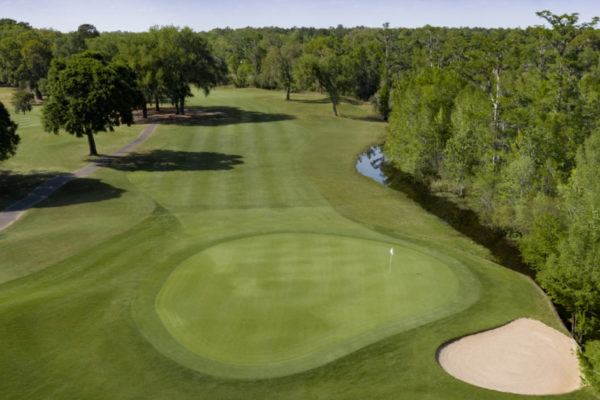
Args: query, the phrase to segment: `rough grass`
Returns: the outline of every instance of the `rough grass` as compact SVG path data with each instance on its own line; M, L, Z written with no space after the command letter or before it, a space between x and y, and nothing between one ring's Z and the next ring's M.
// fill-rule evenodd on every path
M281 93L252 90L217 90L206 98L197 96L191 103L223 110L221 117L162 126L134 155L88 177L95 182L72 182L0 235L0 363L0 398L5 399L188 399L267 399L363 399L367 398L438 399L502 399L523 398L470 386L447 375L434 360L440 344L462 335L497 326L519 317L533 317L555 327L561 327L546 299L530 280L487 260L489 254L404 197L354 172L355 155L368 145L382 139L384 126L371 120L369 105L344 103L340 114L353 118L332 118L329 105L318 95L295 95L300 101L285 102ZM410 329L397 330L360 344L360 348L292 375L261 379L232 379L198 371L198 356L174 339L160 318L165 305L157 297L183 266L213 249L215 257L226 257L216 250L238 245L243 238L262 238L284 232L291 234L339 235L377 243L365 252L387 250L388 244L424 249L432 257L462 266L472 282L460 287L460 300L472 299L471 305ZM195 301L210 305L209 320L229 312L241 315L243 303L230 286L238 274L217 278L199 269L207 298L196 293ZM348 313L338 316L351 332L358 324L351 315L374 307L351 307L347 295L338 296L339 305L323 305L325 290L317 286L345 280L350 286L362 283L341 272L322 281L311 273L309 287L296 280L290 289L304 292L317 285L307 301L319 301L322 320L330 307ZM256 276L264 278L268 272L287 275L289 269L277 270L263 241L260 259L272 264L261 267ZM269 291L286 308L302 301L302 293L290 300L280 285ZM240 349L245 329L222 329ZM217 347L232 362L261 348L257 345L244 356L221 345ZM591 393L585 390L551 399L592 399ZM367 302L395 298L366 290ZM190 307L176 296L167 308ZM389 313L375 308L382 318L396 318L393 306ZM264 329L276 332L286 331L264 322ZM214 341L220 330L216 325L210 334ZM344 329L329 328L337 334L347 334ZM366 267L352 263L353 272ZM256 299L257 289L245 288ZM279 355L291 350L282 344ZM212 281L219 290L207 290ZM269 303L263 300L258 307L265 309ZM222 328L235 326L236 318ZM32 164L21 157L21 165Z
M90 160L87 138L78 138L64 132L57 135L43 131L41 119L41 113L42 105L34 105L32 112L15 114L13 108L9 103L11 94L14 89L0 86L0 99L10 112L12 120L18 124L17 134L21 137L15 156L0 163L0 209L5 208L20 198L46 179L61 173L73 171L87 164ZM98 151L103 154L107 154L123 146L135 138L142 130L144 126L119 126L112 132L99 132L95 137Z

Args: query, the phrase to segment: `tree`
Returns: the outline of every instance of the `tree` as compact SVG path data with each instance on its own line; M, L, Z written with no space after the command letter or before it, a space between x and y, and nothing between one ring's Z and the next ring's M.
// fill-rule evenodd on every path
M18 90L13 93L11 101L14 107L16 113L20 113L31 112L34 101L34 96L31 92L23 90Z
M63 34L57 37L54 43L54 56L56 57L67 58L75 54L78 54L88 50L87 40L97 38L101 35L94 26L90 24L83 24L78 27L77 31L66 33L68 34ZM112 34L109 34L107 39L112 40L114 39ZM94 51L98 51L97 49L93 49Z
M577 155L577 166L571 178L566 193L565 210L569 218L568 233L562 237L557 246L558 254L550 256L547 263L539 272L538 276L542 285L554 299L566 308L572 315L572 331L580 343L586 338L597 336L600 329L600 183L597 178L597 161L600 156L600 130L596 130L587 140Z
M209 45L203 37L189 28L164 27L160 29L153 28L150 34L157 35L156 55L158 63L163 71L162 79L164 83L165 93L176 107L177 113L185 114L185 98L192 95L190 85L194 85L208 94L211 89L224 80L227 71L225 63L211 53Z
M381 88L375 96L373 102L375 106L376 110L383 119L384 121L388 121L391 110L390 103L390 89L388 85L384 83Z
M415 175L421 179L434 177L439 174L446 144L451 135L451 117L455 99L464 82L452 71L445 71L434 67L423 69L418 77L404 85L400 84L394 92L393 111L390 116L390 124L388 128L388 139L385 146L386 156L403 170Z
M11 121L10 116L4 105L0 101L0 162L15 154L18 143L19 145L20 137L16 133L17 125Z
M57 134L61 128L78 137L87 136L89 145L90 155L98 155L93 135L99 131L114 130L114 127L123 123L129 125L133 122L132 110L141 104L143 98L136 85L135 75L130 68L120 64L110 63L97 53L86 52L72 57L68 60L58 59L53 60L48 77L48 87L49 99L43 109L43 121L45 130Z
M84 40L98 37L100 34L94 25L88 24L82 24L78 27L77 32L77 34Z
M389 74L390 64L389 60L390 56L390 52L392 45L392 41L393 37L390 31L389 26L389 21L383 24L382 36L378 39L383 43L385 49L384 68L384 85L389 85Z
M156 36L148 33L143 33L139 34L124 34L119 37L118 46L118 52L115 57L117 61L125 63L135 72L137 79L137 84L144 97L144 101L142 107L143 117L147 119L147 103L156 101L156 110L159 111L159 106L160 100L165 94L166 88L162 78L164 74L159 57L158 57Z
M297 63L296 74L305 87L316 81L320 88L324 88L327 92L331 102L334 116L338 116L337 109L345 83L342 68L341 58L337 50L337 42L334 38L328 37L321 37L310 42L305 46L304 53Z
M18 75L18 71L22 61L22 56L21 52L22 44L20 38L33 29L28 24L20 22L20 23L10 19L0 19L0 82L6 83L12 85L17 85L19 82Z
M302 52L300 45L295 43L287 43L280 47L272 46L267 55L264 64L268 74L282 87L286 89L286 100L290 100L290 95L292 83L294 82L294 77L293 73L295 64Z

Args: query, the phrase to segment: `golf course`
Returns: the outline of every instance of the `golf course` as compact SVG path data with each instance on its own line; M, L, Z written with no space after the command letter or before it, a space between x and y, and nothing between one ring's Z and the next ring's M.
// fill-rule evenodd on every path
M199 90L186 104L186 114L177 118L148 118L95 136L100 157L87 157L87 141L67 134L52 135L43 131L39 105L29 114L11 114L22 140L15 156L0 163L0 209L9 207L45 180L100 160L103 167L83 178L71 180L0 233L0 399L521 399L525 396L486 389L459 380L446 373L436 359L441 346L464 336L498 327L520 318L535 319L568 335L545 293L530 278L495 263L492 254L402 194L359 174L354 167L360 152L383 141L387 125L376 118L371 104L344 97L334 118L327 96L316 93L294 93L290 102L281 91L218 88L205 97ZM129 154L105 157L134 140L150 122L158 124L154 134ZM593 399L593 392L586 387L564 395L540 396L545 399ZM9 103L11 89L0 87L0 100Z

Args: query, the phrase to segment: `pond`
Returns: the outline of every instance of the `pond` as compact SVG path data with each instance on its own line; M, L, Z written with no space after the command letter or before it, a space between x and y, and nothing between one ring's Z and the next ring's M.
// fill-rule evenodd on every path
M359 158L356 164L356 168L359 173L387 186L385 173L381 169L382 165L386 160L379 146L374 146L369 148L366 152L359 155Z

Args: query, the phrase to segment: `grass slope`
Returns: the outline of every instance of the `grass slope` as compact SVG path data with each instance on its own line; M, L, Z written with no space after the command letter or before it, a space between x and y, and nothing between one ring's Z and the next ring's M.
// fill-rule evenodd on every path
M219 117L161 126L134 156L90 176L93 181L70 183L0 235L0 353L0 399L89 399L306 398L507 399L522 397L478 388L451 378L435 362L436 349L447 340L526 316L560 327L546 299L528 279L486 260L488 253L398 193L358 175L353 169L357 152L382 138L383 126L370 120L368 106L343 104L340 111L346 118L332 119L329 107L318 95L297 95L297 101L284 102L280 93L251 90L216 90L208 98L198 97L191 101L224 113ZM397 271L392 281L383 281L375 273L367 279L353 279L391 245L419 251L421 260L430 260L432 271L445 271L448 264L459 285L457 306L431 319L385 331L386 322L402 321L415 308L392 304L387 310L375 307L376 302L401 300L402 293L383 293L408 277ZM199 354L211 350L222 362L263 365L298 354L330 354L301 366L295 374L272 378L244 375L245 379L232 379L207 368ZM357 245L367 243L363 263L351 256L347 272L325 262L318 248L314 254L291 253L297 266L303 261L308 269L295 271L274 260L278 245L268 241L276 236L289 253L300 237L323 250L361 253ZM204 329L218 318L227 322L207 332L213 344L220 332L230 337L233 345L202 346L195 328L173 332L173 323L163 321L178 313ZM210 274L208 258L236 257L237 272L247 258L246 245L253 251L256 269L250 276L238 273ZM314 310L314 317L340 323L309 339L284 324L299 325L306 310ZM347 339L361 337L360 332L371 332L374 336L338 353L314 350L331 335ZM257 296L261 289L250 285L251 279L294 274L286 283L275 281L267 291L283 304L276 305ZM245 332L258 332L260 325L279 336L282 345L272 347L243 337ZM250 329L233 329L245 307L254 307L254 316L263 314ZM195 320L182 295L211 306ZM238 278L247 277L237 285L257 301L250 306L232 287ZM25 158L11 160L11 169L26 171L32 163ZM551 398L592 399L591 393L585 390ZM426 285L436 291L444 278L443 272ZM440 300L458 284L451 282L440 294ZM190 270L195 280L186 286L185 271ZM332 295L342 303L329 304L326 296ZM306 318L311 333L318 323ZM275 319L264 317L275 306ZM436 292L428 299L435 310ZM345 284L331 290L324 288L341 282ZM345 289L359 291L354 299ZM263 349L273 352L261 359Z

